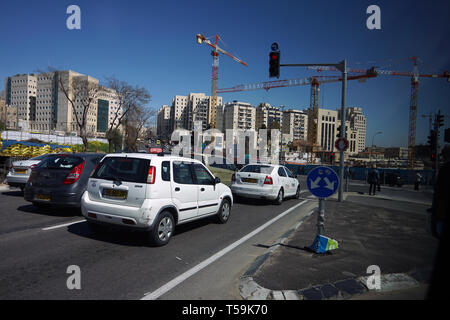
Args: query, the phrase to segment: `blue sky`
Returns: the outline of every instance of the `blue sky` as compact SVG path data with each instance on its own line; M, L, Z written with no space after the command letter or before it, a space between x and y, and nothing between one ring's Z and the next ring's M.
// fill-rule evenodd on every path
M338 62L346 58L350 67L367 68L373 65L391 70L412 71L413 65L410 56L420 57L419 70L422 74L450 71L450 27L448 21L450 10L450 1L364 1L262 1L241 0L213 1L107 1L103 0L89 1L3 1L0 7L0 27L2 31L2 48L0 52L0 79L19 73L30 73L49 66L61 69L70 69L93 76L102 81L105 77L113 75L130 83L146 87L152 95L151 107L159 108L163 104L170 104L174 95L185 95L191 92L211 93L211 56L207 45L198 45L194 39L197 33L213 36L218 33L225 43L224 48L248 63L247 68L225 56L220 56L219 89L240 84L268 81L268 54L272 42L279 42L282 63ZM373 134L382 131L375 139L375 145L392 146L406 146L408 138L408 122L410 98L410 78L381 76L364 83L349 81L347 106L361 106L367 118L367 143L371 144ZM450 114L450 84L442 79L423 79L420 83L417 129L417 143L426 143L429 128L427 119L420 116L438 110ZM223 94L224 102L237 100L253 103L267 102L275 106L284 105L289 108L304 109L309 105L309 86ZM320 107L332 109L339 107L341 100L341 84L335 83L321 86ZM66 25L66 7L76 3L81 9L81 30L67 30ZM366 25L366 8L374 3L381 8L381 30L367 30ZM301 78L316 74L303 68L282 68L280 79Z

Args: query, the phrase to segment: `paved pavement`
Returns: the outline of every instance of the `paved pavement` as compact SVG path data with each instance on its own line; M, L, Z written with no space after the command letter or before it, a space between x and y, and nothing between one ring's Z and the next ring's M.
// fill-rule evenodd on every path
M438 241L425 232L426 219L425 214L431 203L431 194L409 190L390 190L382 187L382 192L375 196L365 194L365 186L352 185L343 204L332 199L326 200L325 235L339 242L339 249L319 256L308 249L314 238L316 230L316 213L305 219L274 244L267 246L268 251L256 259L252 265L241 277L240 288L241 296L246 299L329 299L359 297L363 299L413 299L425 297L426 287L432 272ZM369 276L366 269L372 265L379 266L382 276L381 281L383 293L368 292L366 279L360 277ZM396 291L390 294L384 292L383 287L387 291Z

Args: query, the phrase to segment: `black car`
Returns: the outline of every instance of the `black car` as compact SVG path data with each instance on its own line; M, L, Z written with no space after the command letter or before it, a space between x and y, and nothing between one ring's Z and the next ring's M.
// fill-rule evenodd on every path
M104 156L104 154L92 153L70 153L66 154L57 154L49 156L34 167L24 190L24 199L31 202L36 206L57 205L75 207L80 207L82 196L87 187L88 180L91 174L97 165Z
M402 187L403 183L404 183L402 178L401 178L399 174L395 173L385 173L385 185L388 185L392 187L396 186L401 187Z

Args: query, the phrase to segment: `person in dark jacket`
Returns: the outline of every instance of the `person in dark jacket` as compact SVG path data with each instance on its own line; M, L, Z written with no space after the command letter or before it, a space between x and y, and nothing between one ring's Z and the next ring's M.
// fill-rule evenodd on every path
M376 165L373 165L371 170L368 175L368 182L370 186L369 189L369 195L372 195L372 189L373 191L373 195L375 195L377 186L379 181L379 173L377 169L376 170Z

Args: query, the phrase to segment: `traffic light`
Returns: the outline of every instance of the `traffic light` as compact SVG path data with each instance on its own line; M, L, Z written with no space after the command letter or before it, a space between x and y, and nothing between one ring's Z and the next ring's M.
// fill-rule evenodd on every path
M335 137L340 138L341 136L341 126L338 126L337 129L337 136Z
M330 154L330 162L333 163L334 161L334 154L332 151Z
M436 148L437 136L437 132L435 130L431 130L430 133L430 135L428 137L428 144L430 148L431 151L434 152Z
M341 135L342 125L341 125L337 127L337 136L336 136L337 138L341 138ZM347 132L346 135L345 134L344 138L347 138Z
M270 58L269 63L269 77L272 78L274 77L279 78L280 74L280 52L278 51L271 51L269 55Z
M444 115L438 114L437 113L436 118L438 128L442 127L444 124Z
M434 151L432 151L430 159L431 161L435 161L435 158L436 156Z

